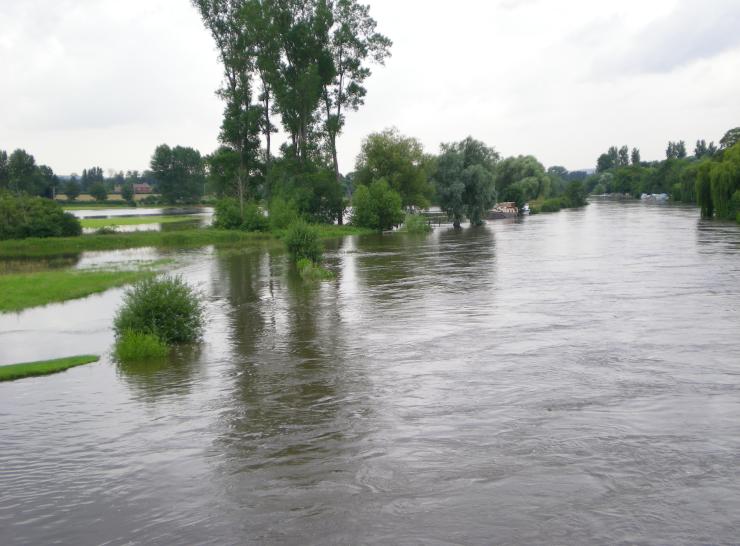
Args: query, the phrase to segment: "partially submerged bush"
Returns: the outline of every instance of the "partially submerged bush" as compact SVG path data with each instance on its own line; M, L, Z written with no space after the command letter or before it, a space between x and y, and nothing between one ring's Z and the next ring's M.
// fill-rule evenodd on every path
M415 233L420 234L432 232L432 227L426 218L420 214L410 214L406 214L403 226L403 230L409 233Z
M301 277L306 280L330 280L335 278L335 274L331 271L319 266L309 259L303 258L297 262L296 266Z
M17 196L8 193L0 192L0 240L9 239L20 239L32 237L37 237L41 238L79 236L82 232L81 224L78 219L71 214L65 212L60 205L48 199L39 197Z
M134 362L153 359L164 358L169 353L168 345L155 335L127 330L117 339L115 350L115 356L119 361L126 362Z
M369 187L361 186L356 189L352 203L353 207L352 224L361 227L379 230L389 230L398 225L403 221L404 216L400 194L392 189L386 180L380 179L372 183Z
M166 276L161 278L149 278L135 284L125 292L122 306L115 317L114 326L117 337L121 338L127 332L156 335L162 342L168 344L194 342L200 337L203 324L203 308L198 294L179 277Z
M240 205L237 199L230 198L226 198L217 202L215 206L214 227L227 230L260 231L267 231L269 226L268 221L259 206L254 203L246 203L244 206L244 213L243 218Z
M285 238L285 243L293 261L297 263L302 259L307 259L311 261L315 264L319 264L322 258L323 250L319 232L315 227L310 225L303 221L299 220L291 224L288 228Z

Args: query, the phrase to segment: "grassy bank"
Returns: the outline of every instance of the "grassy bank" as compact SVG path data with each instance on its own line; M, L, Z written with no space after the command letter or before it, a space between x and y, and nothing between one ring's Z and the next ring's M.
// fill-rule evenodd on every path
M131 283L154 274L152 271L93 271L54 270L48 271L24 274L13 274L0 276L0 313L20 311L24 309L81 298Z
M81 227L95 229L105 227L125 226L151 224L161 224L176 223L192 221L201 219L201 217L195 216L139 216L135 217L124 217L102 218L84 219L80 220Z
M19 364L7 366L0 366L0 382L4 381L8 381L30 377L47 375L62 372L71 368L96 362L101 358L98 356L89 356L87 355L46 361Z
M148 247L173 248L193 248L211 245L235 245L280 239L281 234L232 231L204 228L171 232L139 232L98 235L94 234L68 238L29 239L0 241L0 258L41 257L48 257L74 254L86 251L101 251ZM373 233L369 230L347 226L326 226L319 227L322 238L327 239L353 235Z

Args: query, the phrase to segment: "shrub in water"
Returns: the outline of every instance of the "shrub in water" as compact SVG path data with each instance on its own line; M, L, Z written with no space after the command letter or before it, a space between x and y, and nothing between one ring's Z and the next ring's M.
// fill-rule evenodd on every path
M424 216L420 214L406 214L403 227L404 231L411 233L416 233L420 234L432 231L432 227Z
M80 223L72 214L65 213L60 205L48 199L39 197L15 196L8 193L0 192L0 240L7 239L21 239L31 237L57 237L78 236L83 232Z
M288 229L285 238L285 243L293 261L297 262L303 259L307 259L318 265L321 262L323 251L318 230L314 227L301 220L291 223Z
M197 340L202 330L203 322L203 308L197 293L179 277L166 276L161 278L149 278L134 284L124 295L123 303L114 320L114 327L117 337L121 337L127 332L131 332L154 335L167 344L192 342Z
M123 362L134 362L159 358L163 358L168 355L169 350L166 344L158 337L152 334L142 333L129 330L124 332L117 340L115 350L115 355L117 359Z
M253 232L261 232L268 231L269 227L269 221L259 206L253 203L245 204L244 209L244 217L240 229Z
M306 280L330 280L335 278L335 273L315 264L311 259L303 258L297 262L296 266L301 277Z

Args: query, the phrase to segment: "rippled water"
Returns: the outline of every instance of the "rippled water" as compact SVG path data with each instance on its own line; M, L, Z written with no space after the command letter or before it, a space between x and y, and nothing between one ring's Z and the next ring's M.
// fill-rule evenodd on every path
M294 278L283 255L273 250L183 252L181 272L207 294L209 325L205 343L156 368L119 367L108 361L50 377L0 384L0 544L232 544L255 543L322 544L376 543L409 544L553 544L636 543L655 544L738 543L740 524L740 227L700 221L694 209L596 202L588 208L457 232L443 228L428 237L398 235L345 240L327 254L338 281L310 287ZM111 342L110 323L120 290L89 299L0 318L0 363L106 349Z

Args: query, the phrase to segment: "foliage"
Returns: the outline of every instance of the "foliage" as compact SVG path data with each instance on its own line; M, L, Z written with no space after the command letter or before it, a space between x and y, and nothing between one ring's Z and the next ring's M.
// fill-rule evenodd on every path
M153 334L133 331L128 330L122 333L117 339L114 353L116 358L120 361L125 362L134 362L152 359L157 359L166 357L169 352L168 346L157 336Z
M100 182L96 182L90 187L89 192L92 197L97 201L105 201L108 197L108 193L104 183Z
M165 201L170 204L181 203L195 203L202 194L205 181L205 164L199 152L191 148L177 146L172 148L164 144L157 147L151 159L151 171L158 184L160 194Z
M69 201L75 201L80 194L81 188L79 183L75 177L74 177L65 184L64 192L67 197Z
M308 163L301 165L298 161L288 158L283 158L274 162L269 179L269 184L272 198L279 197L291 201L299 215L317 223L333 223L343 217L346 206L346 202L342 186L332 171L318 164Z
M131 183L126 183L121 190L121 195L124 200L130 203L134 203L135 194L133 186Z
M544 201L539 209L541 213L552 213L560 211L564 206L564 200L561 198L552 198Z
M501 199L505 201L512 201L521 206L528 201L539 197L546 198L552 194L553 182L551 177L547 175L543 165L532 156L519 156L505 159L497 164L496 171L496 188Z
M429 181L428 170L429 159L424 153L422 145L418 140L401 135L396 129L388 129L382 132L369 135L362 144L361 152L357 160L354 181L355 186L369 186L377 180L384 179L394 191L400 194L403 208L413 206L423 208L427 207L432 193L432 188Z
M573 181L568 184L563 199L566 208L576 208L584 206L587 204L586 197L587 197L587 193L582 182L578 181Z
M269 223L262 210L256 203L248 203L244 205L244 209L240 211L240 204L235 198L225 198L218 201L215 206L214 226L218 229L235 230L241 230L251 232L262 232L267 231L269 227Z
M198 294L178 276L165 276L161 278L150 278L138 282L125 292L123 302L114 319L114 329L118 338L130 332L155 335L167 344L195 342L199 337L203 327L203 316L204 310Z
M407 213L403 223L403 230L408 233L419 234L428 233L432 231L432 227L428 221L423 215Z
M311 261L315 264L320 264L322 259L323 249L318 229L302 220L297 220L290 225L285 236L285 243L292 260L296 263L303 259L307 259Z
M669 142L666 151L666 159L670 160L673 159L683 159L687 157L687 152L686 145L684 141L680 141L678 142Z
M401 196L393 190L385 179L380 179L371 183L369 187L364 185L357 188L353 197L352 225L363 227L380 231L389 230L403 222L404 214L401 206L402 202Z
M731 148L740 142L740 127L736 127L726 132L726 133L720 141L720 146L722 150L725 150Z
M296 267L301 277L305 280L317 281L334 279L336 276L333 272L318 265L311 260L306 258L302 258L296 263Z
M0 275L0 312L13 312L35 307L72 300L103 292L111 288L118 287L147 277L152 274L147 271L86 271L64 270L50 270L21 274L12 274Z
M435 178L438 199L441 207L453 221L458 228L464 218L468 218L473 225L482 225L486 213L496 202L496 165L500 156L494 149L475 139L469 137L458 143L442 144L442 154L438 157ZM542 171L544 177L544 167Z
M293 200L287 200L278 195L272 199L269 205L269 222L270 228L274 231L286 229L292 223L300 218L300 214Z
M71 214L65 212L59 204L44 198L23 196L14 196L8 193L0 192L0 240L11 239L22 239L30 237L61 237L78 236L82 233L79 221Z
M4 366L0 366L0 382L32 377L49 375L62 372L72 368L97 362L100 358L99 356L85 355L53 360L19 364Z

